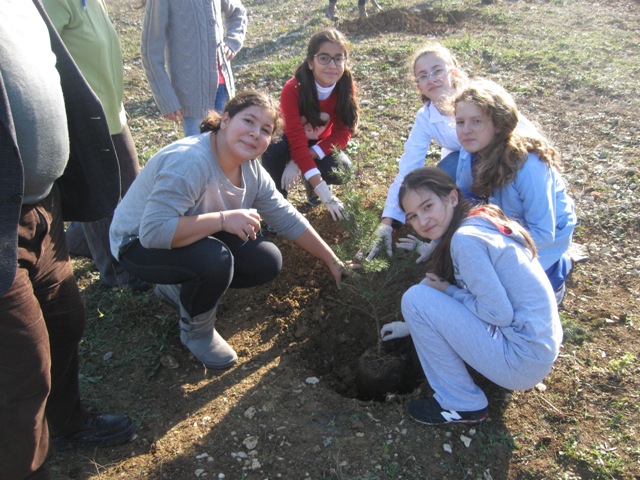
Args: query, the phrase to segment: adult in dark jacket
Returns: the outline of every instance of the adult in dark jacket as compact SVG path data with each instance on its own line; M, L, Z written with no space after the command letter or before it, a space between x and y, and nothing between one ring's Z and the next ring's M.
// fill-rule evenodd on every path
M73 62L48 18L39 0L7 0L2 7L12 15L0 15L0 192L0 478L23 479L50 478L45 463L49 453L49 436L58 447L109 445L129 440L133 432L132 419L123 415L92 415L81 404L78 381L78 347L85 325L84 308L70 262L64 235L64 220L93 221L104 217L114 210L120 195L118 166L102 107Z

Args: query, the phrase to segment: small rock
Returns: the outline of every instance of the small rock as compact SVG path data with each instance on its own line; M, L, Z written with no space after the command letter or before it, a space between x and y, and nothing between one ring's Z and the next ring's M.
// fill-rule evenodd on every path
M256 408L252 406L253 407L249 407L244 413L244 417L248 418L250 419L254 417L256 413Z
M245 438L242 443L249 450L254 450L258 443L258 438L254 436L250 436L246 438Z
M226 477L224 473L219 473L218 475L218 479L222 480L223 479Z
M538 391L543 392L547 390L547 386L543 383L538 383L535 387Z
M361 438L362 438L366 435L365 434L361 432L357 432L356 435L356 437Z
M305 381L307 384L314 385L319 383L321 381L316 377L308 377Z
M179 364L175 358L171 355L166 354L168 355L163 355L160 360L161 365L166 368L171 369L175 369L179 367Z
M443 445L443 450L448 453L452 453L452 448L450 444L447 443Z
M251 464L251 469L253 470L257 470L261 468L261 466L260 462L256 459L252 459Z
M103 360L106 361L110 360L113 355L113 352L110 351L110 352L105 353L103 357Z
M197 461L198 460L199 460L209 457L209 454L207 453L203 453L196 456Z
M204 473L205 472L204 469L198 469L194 471L196 478L197 478L201 477Z
M470 445L472 440L471 438L461 434L460 439L462 441L466 448L469 448Z

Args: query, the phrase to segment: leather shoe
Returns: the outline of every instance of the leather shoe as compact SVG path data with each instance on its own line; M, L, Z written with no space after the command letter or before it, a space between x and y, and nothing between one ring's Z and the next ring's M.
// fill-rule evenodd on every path
M131 418L125 415L91 414L87 418L82 429L68 436L51 436L52 443L57 450L64 450L76 447L99 447L116 445L130 441L133 438L134 428Z

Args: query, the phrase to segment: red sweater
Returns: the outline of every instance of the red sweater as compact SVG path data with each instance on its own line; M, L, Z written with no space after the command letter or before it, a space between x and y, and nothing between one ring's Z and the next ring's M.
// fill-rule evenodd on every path
M303 174L309 170L317 168L314 160L309 151L309 140L319 140L316 144L321 148L325 156L331 154L334 147L340 150L345 148L351 137L351 130L337 116L337 105L338 91L336 86L328 98L320 102L321 119L328 119L328 123L324 126L313 129L300 114L299 107L299 98L300 86L295 78L291 78L283 87L280 100L280 107L285 123L284 133L287 138L291 157L298 166Z

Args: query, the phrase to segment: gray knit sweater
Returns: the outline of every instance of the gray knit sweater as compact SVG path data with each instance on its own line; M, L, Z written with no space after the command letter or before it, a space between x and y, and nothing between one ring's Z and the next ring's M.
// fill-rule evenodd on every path
M222 71L230 98L235 94L235 88L230 64L225 58L222 50L224 43L237 54L243 44L247 27L246 11L240 0L147 0L142 28L141 51L144 68L156 102L162 114L166 115L180 109L185 117L203 118L209 110L214 109L218 82L218 60L222 66Z

